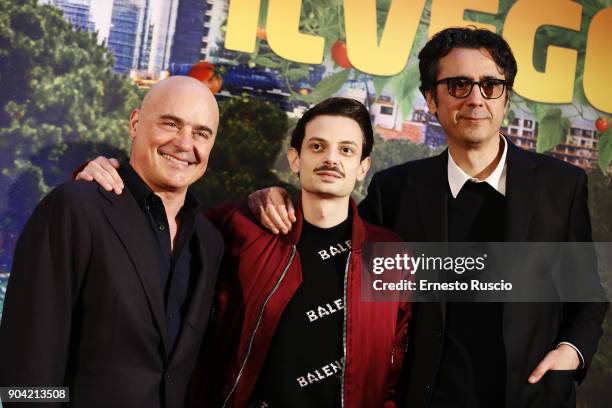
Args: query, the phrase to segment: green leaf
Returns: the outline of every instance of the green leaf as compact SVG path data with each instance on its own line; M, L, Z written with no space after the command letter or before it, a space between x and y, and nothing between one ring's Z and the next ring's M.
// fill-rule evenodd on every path
M404 118L408 118L412 110L412 107L420 82L418 70L418 65L414 64L397 76L391 78L391 90L394 95L396 95L397 101Z
M280 65L280 63L276 62L270 58L265 57L261 56L257 56L253 61L256 64L262 66L266 68L278 68Z
M317 103L332 96L339 91L346 81L351 71L350 69L345 69L321 80L309 95L293 94L295 98L308 103Z
M612 129L608 129L608 131L599 134L598 151L598 163L600 168L604 174L610 173L610 165L612 162Z
M288 69L286 74L289 79L293 81L309 77L309 71L307 67L303 66L299 68L294 68Z
M527 106L532 113L535 118L537 122L541 122L548 113L548 109L546 105L534 102L529 101L525 101L526 106Z
M570 125L569 120L561 116L562 114L561 109L557 108L549 108L543 117L539 122L539 128L537 140L537 152L541 153L552 149L560 143L564 141L566 138L567 131Z
M375 99L378 99L383 90L385 85L389 82L390 77L384 76L386 77L378 76L374 76L372 80L374 86L375 92Z
M576 75L574 87L573 102L579 105L586 106L590 105L588 101L584 92L583 78L584 74L583 68L584 66L584 60L582 57L582 61L578 65L577 72L580 73Z
M262 0L260 8L260 12L258 25L262 27L266 27L266 20L267 14L263 11L268 10L268 0Z

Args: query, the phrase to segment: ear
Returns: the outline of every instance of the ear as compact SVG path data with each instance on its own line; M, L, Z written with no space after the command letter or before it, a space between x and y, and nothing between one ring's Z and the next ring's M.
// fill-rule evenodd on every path
M368 156L361 161L358 169L356 177L357 181L363 181L366 176L371 166L371 158Z
M437 111L437 105L432 91L431 90L427 90L426 92L425 90L425 96L428 108L431 114L435 115Z
M131 138L134 139L136 136L137 126L139 122L140 110L138 109L134 109L131 114L130 116L129 125L129 129Z
M299 154L295 148L291 147L290 147L287 152L287 157L289 165L291 169L294 173L299 173L300 169L300 161Z

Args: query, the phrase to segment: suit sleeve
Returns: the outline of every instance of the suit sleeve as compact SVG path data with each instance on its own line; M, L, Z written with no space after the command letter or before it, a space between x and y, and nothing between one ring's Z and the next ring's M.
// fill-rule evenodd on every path
M564 304L563 321L558 340L559 343L564 342L572 344L579 350L584 359L584 368L579 371L578 379L582 380L586 374L587 369L596 351L599 340L603 333L601 326L608 306L603 290L600 284L595 262L591 267L587 266L582 269L582 274L589 274L580 278L587 282L591 282L590 285L600 290L602 302L569 302ZM582 171L574 194L569 223L568 242L592 242L590 218L588 208L588 191L586 174Z
M374 225L383 226L383 214L382 207L383 207L379 173L376 173L369 184L366 197L361 201L358 207L361 218L367 222Z
M206 211L205 215L219 231L223 239L228 241L232 239L235 233L232 218L236 212L244 212L244 208L246 207L246 201L238 203L225 203ZM245 213L250 215L250 212Z
M80 202L69 195L70 189L61 187L48 195L37 207L25 227L17 243L12 269L8 284L0 332L0 386L59 386L65 384L71 353L71 334L73 330L72 310L75 303L82 276L87 264L91 238Z
M234 205L227 203L223 204L217 206L210 209L205 212L206 217L210 220L217 229L222 230L226 219L228 215L229 211L232 211Z

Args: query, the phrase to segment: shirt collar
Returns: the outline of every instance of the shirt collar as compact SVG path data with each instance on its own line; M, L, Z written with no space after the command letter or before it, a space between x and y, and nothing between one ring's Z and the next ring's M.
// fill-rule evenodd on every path
M144 210L150 199L154 195L152 191L133 168L127 159L122 162L118 172L125 184L137 202L140 208Z
M447 168L448 172L448 182L453 198L456 198L460 191L467 181L478 182L485 182L492 186L496 190L500 193L505 196L506 192L506 182L507 166L506 159L508 147L508 143L503 135L500 136L504 143L504 149L500 160L497 166L491 174L485 180L481 180L469 176L459 167L453 159L449 150L448 155L448 164Z

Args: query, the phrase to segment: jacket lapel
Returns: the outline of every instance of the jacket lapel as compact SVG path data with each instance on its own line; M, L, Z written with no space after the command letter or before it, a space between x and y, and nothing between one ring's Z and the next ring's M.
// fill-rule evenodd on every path
M215 288L216 273L209 270L211 256L210 251L210 247L206 242L206 236L204 232L204 224L200 219L204 214L196 214L196 227L195 232L198 242L198 252L200 260L200 265L192 297L188 307L188 311L182 324L177 343L172 358L173 361L180 361L186 351L190 350L189 344L193 341L192 330L197 330L201 316L210 316L211 302L203 303L206 298L212 299Z
M506 207L505 230L505 242L522 242L527 240L531 220L533 213L534 205L538 197L537 182L534 178L534 172L536 165L527 152L524 151L514 145L508 139L507 167L506 194L507 203Z
M429 242L446 242L448 238L447 191L448 187L447 165L448 157L447 149L442 154L438 155L431 163L431 167L427 170L428 176L415 180L415 194L411 197L404 197L405 200L417 200L418 211L424 231L424 241Z
M422 177L415 181L416 184L414 197L405 197L404 199L417 201L418 214L421 219L422 226L424 233L424 242L446 242L448 239L448 182L447 167L448 159L448 150L446 150L431 161L431 167L425 171L429 176ZM443 331L445 326L446 304L445 300L440 300L439 305L441 330ZM426 304L418 306L432 310L431 309L436 307L435 303L428 305Z
M165 350L167 349L166 336L167 331L166 327L163 298L161 287L158 262L154 252L155 244L150 233L150 228L145 217L132 195L126 187L122 195L118 196L99 187L101 194L114 204L103 211L125 248L137 272L151 310Z
M523 242L527 241L535 204L540 193L537 188L538 182L535 172L536 164L529 154L513 144L507 138L508 144L506 191L505 242ZM520 325L522 319L517 317L524 316L526 303L507 302L503 304L503 337L507 355L515 355L514 345L516 344L513 337L517 331L516 324Z

